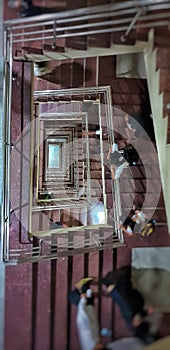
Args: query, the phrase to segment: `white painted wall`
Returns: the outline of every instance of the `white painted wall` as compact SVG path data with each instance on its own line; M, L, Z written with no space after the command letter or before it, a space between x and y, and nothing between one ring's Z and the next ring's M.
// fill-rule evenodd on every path
M157 53L155 48L155 51L153 46L154 38L154 31L152 28L149 33L149 41L147 46L144 52L144 56L146 68L148 84L148 88L150 97L151 107L156 140L160 170L162 185L163 192L164 196L165 206L169 231L170 233L170 145L167 144L167 132L168 122L167 117L163 117L163 94L159 94L160 78L160 71L156 69L156 55Z

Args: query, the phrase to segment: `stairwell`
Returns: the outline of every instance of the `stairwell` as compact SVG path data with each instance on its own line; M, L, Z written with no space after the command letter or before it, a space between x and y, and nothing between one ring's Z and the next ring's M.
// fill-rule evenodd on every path
M111 300L103 295L101 288L96 282L110 270L130 263L132 246L138 246L163 245L167 234L164 203L160 187L160 176L158 168L158 163L152 148L150 148L148 157L143 156L142 162L137 165L125 170L120 181L120 187L121 201L123 213L130 210L133 201L142 202L145 209L159 221L161 225L165 225L165 233L159 234L160 225L157 227L155 235L144 241L137 234L132 241L125 239L125 245L118 248L110 245L104 251L102 247L95 245L93 250L88 249L91 231L95 231L94 227L90 226L92 219L91 213L86 209L79 208L76 212L71 208L51 211L50 218L57 220L62 218L69 227L58 240L62 242L68 240L70 256L63 256L56 259L54 254L51 261L42 261L7 267L6 318L5 350L11 349L11 338L13 342L13 349L19 349L23 347L29 350L45 350L49 349L70 350L78 348L78 340L75 325L76 307L68 304L68 292L82 276L94 275L95 305L101 327L107 327L112 329L114 339L130 334L123 320L117 307L113 307ZM116 78L115 59L111 54L99 57L93 57L69 59L65 62L69 65L65 66L58 62L58 75L61 80L35 78L36 91L58 89L77 86L89 87L110 85L111 89L111 94L113 106L113 123L115 131L115 139L122 148L125 144L127 135L120 135L116 117L122 118L125 113L132 115L141 109L142 104L147 101L146 81L139 79ZM110 170L106 161L104 161L104 169L101 169L99 143L98 138L89 137L91 162L92 198L98 198L102 192L100 199L105 202L109 215L113 216L113 208L112 182L110 178ZM77 221L88 227L83 227L79 237L81 245L87 250L78 251L76 255L72 255L71 250L77 234L72 226L77 225ZM40 216L34 222L37 228L44 228L49 231L50 227L50 221L47 215ZM50 237L50 245L46 246L48 253L52 250L56 253L57 245L57 238L55 234ZM12 220L11 232L12 240L16 240L16 216ZM108 136L104 140L103 157L106 157L109 147ZM77 63L85 68L77 80ZM102 173L105 177L104 187L105 191L98 193L101 188ZM16 313L15 322L11 321L11 311L15 307ZM103 237L103 229L99 227L97 231L97 236ZM102 121L102 138L106 131L106 124ZM106 42L106 47L110 42L110 35L101 40ZM91 38L91 44L95 41L97 46L99 38ZM20 338L14 336L20 328ZM148 152L147 141L143 153ZM117 114L117 109L121 110L121 115ZM34 249L38 240L34 239ZM120 36L117 34L117 39L120 44ZM63 111L68 112L66 104ZM112 233L108 227L108 236ZM155 201L158 205L155 212ZM105 343L112 339L104 339ZM146 192L146 185L150 190ZM90 5L96 5L95 1ZM100 39L100 51L102 46ZM36 249L34 256L36 261ZM142 139L142 148L144 143Z
M67 293L69 289L73 288L78 279L84 276L91 275L98 279L116 266L120 266L120 261L122 254L128 256L129 260L130 251L129 248L130 242L126 241L126 251L119 251L119 258L117 261L116 248L109 248L105 250L99 250L96 245L93 251L88 251L89 238L91 227L84 228L80 237L80 242L86 245L86 251L73 256L71 251L69 257L59 257L58 260L34 262L32 267L26 263L26 276L20 277L20 282L24 287L25 293L20 301L22 305L27 301L27 338L24 338L28 347L38 350L40 347L45 350L49 348L71 349L79 345L75 329L75 323L76 307L68 305ZM113 88L117 85L118 91L117 97L113 92L115 106L123 111L123 116L127 109L131 114L140 107L143 101L143 95L145 95L145 82L136 80L135 87L133 87L134 82L130 79L116 78L115 71L114 61L112 57L102 57L99 61L99 81L106 84L107 77ZM113 336L116 338L122 335L129 335L129 332L117 308L112 309L112 304L109 298L102 296L101 289L98 289L98 285L93 285L96 292L96 310L99 316L100 324L101 327L107 327L113 329ZM135 188L133 186L135 181L137 200L143 200L145 193L145 176L143 167L139 165L132 168L133 178L130 174L129 170L124 172L120 182L120 186L123 208L127 210L131 208ZM98 191L98 185L101 181L102 177L101 171L99 143L99 138L89 137L91 161L91 178L94 185L93 189L95 196ZM89 218L89 212L79 210L75 219L75 213L71 209L63 210L59 215L63 215L65 222L70 226L75 225L75 220L84 220L84 225L91 224L91 215ZM110 180L110 170L107 166L105 173L106 200L109 212L112 214L111 189L112 184ZM109 147L106 125L103 117L102 122L102 134L104 137L104 157L106 157ZM73 226L73 230L65 230L66 236L59 238L59 243L67 240L69 235L70 249L74 240L75 231ZM49 220L45 215L42 222L41 216L38 220L38 227L45 227L49 232L50 224ZM44 249L53 249L53 253L57 248L57 240L54 234L50 245ZM135 238L135 244L146 245L151 244L153 237L148 241L143 242L138 236L138 243ZM122 148L124 146L124 142L120 136L116 133L116 140ZM8 294L9 301L8 305L9 311L17 292L13 294L13 298ZM18 315L18 319L13 327L13 332L19 326L22 315ZM122 106L120 102L121 93L126 95L128 104L126 104L124 98ZM6 338L6 348L8 349L10 345L8 336L10 329L8 327ZM14 344L15 348L20 347L22 339L16 339ZM10 281L14 272L13 268L9 268L8 277ZM147 203L146 208L152 207L152 197L155 187L150 197L151 202ZM119 328L115 320L114 311L122 327ZM143 85L141 100L137 93L137 86L140 92L140 90ZM51 215L56 219L60 219L56 211ZM154 174L154 180L157 175L159 181L159 173L156 173L156 164ZM133 103L138 95L139 105ZM18 272L23 270L21 266L16 267ZM94 81L96 80L96 73L92 72ZM107 74L103 72L103 67L107 68ZM86 82L86 86L93 83L93 81ZM116 122L113 118L114 125L117 129ZM42 87L42 80L39 81ZM160 219L162 220L162 211ZM36 250L34 258L36 259ZM98 234L102 235L102 231ZM35 248L37 243L35 240ZM109 317L105 317L108 313Z

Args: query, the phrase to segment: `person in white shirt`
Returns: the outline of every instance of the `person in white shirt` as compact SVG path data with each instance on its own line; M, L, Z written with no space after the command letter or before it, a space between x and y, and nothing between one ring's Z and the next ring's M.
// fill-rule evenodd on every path
M94 305L90 303L89 305L88 300L89 299L90 299L92 295L92 291L93 290L89 289L85 292L87 293L82 293L77 308L76 322L78 335L79 339L80 347L81 350L94 350L103 349L103 346L100 339L99 325L97 317L95 312Z
M145 344L142 340L136 337L126 337L110 342L104 346L100 340L99 327L98 321L95 312L93 305L87 305L87 295L92 290L87 290L86 294L82 294L78 307L76 321L78 334L80 345L80 350L102 350L106 349L119 350L142 350Z

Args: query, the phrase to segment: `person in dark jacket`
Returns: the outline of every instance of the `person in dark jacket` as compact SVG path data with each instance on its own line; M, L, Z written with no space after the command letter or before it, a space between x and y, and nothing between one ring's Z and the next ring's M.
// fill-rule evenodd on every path
M145 304L144 299L140 293L135 289L133 289L131 281L131 267L128 266L114 271L109 272L101 281L107 288L107 293L112 299L119 307L123 317L131 331L139 338L147 344L152 343L155 339L149 332L149 327L150 325L147 319L146 321L147 312L145 309Z

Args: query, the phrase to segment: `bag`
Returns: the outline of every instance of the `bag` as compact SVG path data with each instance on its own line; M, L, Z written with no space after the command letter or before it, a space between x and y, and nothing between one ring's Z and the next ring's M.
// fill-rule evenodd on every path
M153 219L149 221L142 230L140 234L141 234L142 237L147 237L151 235L154 231L155 228L156 220Z
M136 164L138 161L139 157L138 153L135 148L134 148L132 144L130 144L128 145L121 150L121 152L123 156L129 164L129 165L133 166L131 165L136 165Z
M71 304L78 305L78 304L80 300L80 295L79 291L75 288L74 290L69 291L68 295L68 299Z

